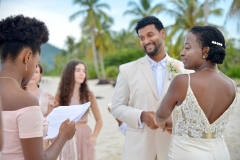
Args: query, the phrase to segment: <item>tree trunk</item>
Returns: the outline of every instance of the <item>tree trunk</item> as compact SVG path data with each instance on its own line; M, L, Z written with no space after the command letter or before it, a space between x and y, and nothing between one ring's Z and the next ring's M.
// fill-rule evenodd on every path
M208 0L205 0L204 7L204 24L205 26L208 25L208 20L209 8L209 4Z
M91 29L91 38L92 46L91 44L92 48L93 55L94 61L94 65L96 74L98 79L100 79L99 68L98 67L97 52L95 42L94 28L92 26Z
M100 66L101 66L102 75L103 77L101 78L106 79L105 69L104 64L104 62L102 57L99 53Z

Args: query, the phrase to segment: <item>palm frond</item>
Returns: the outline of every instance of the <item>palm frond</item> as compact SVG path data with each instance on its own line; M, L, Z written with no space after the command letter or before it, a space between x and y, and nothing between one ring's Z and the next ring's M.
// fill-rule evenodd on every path
M138 12L138 10L126 10L123 14L124 16L129 15L133 15L137 16L141 14L141 13Z
M136 26L137 22L142 18L138 18L133 20L130 22L129 29L129 31L133 31L133 27Z
M162 11L164 11L166 7L162 4L158 4L156 5L149 11L149 15L158 14Z
M97 4L96 7L97 9L101 9L104 8L110 10L110 6L109 5L105 3L100 3L102 4Z
M149 10L151 7L152 0L140 0L140 3L142 7L145 11Z
M233 0L233 1L230 8L228 13L228 17L231 18L235 17L239 19L240 15L240 0Z
M221 8L218 9L210 10L209 13L211 15L220 17L218 16L222 16L223 12L223 9L219 9Z
M70 21L72 21L76 19L79 15L83 15L87 12L85 10L81 10L77 12L70 16Z

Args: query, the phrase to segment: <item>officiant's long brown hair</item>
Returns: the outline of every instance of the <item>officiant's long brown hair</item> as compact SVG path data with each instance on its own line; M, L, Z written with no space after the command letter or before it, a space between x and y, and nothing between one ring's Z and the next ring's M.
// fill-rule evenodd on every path
M71 104L70 103L70 100L73 94L73 91L75 83L75 76L74 78L75 67L79 64L83 64L86 70L86 65L82 62L78 60L72 60L67 64L62 73L62 74L59 85L57 94L57 98L60 106L67 105ZM81 104L89 101L89 98L91 94L87 84L87 72L84 80L79 89L79 93L80 97L79 96L79 101Z

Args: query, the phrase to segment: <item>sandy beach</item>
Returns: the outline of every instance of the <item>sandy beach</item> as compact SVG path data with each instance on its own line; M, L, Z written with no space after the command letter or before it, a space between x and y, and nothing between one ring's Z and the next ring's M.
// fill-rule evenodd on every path
M124 136L119 130L118 132L117 123L111 114L108 112L107 107L111 100L113 95L114 89L111 85L96 85L99 80L89 80L89 84L90 88L93 92L97 98L97 101L99 106L103 121L103 126L97 140L96 149L98 160L120 160L123 147L124 143ZM225 139L228 146L231 157L232 160L240 160L240 128L238 125L240 122L240 88L238 88L238 101L233 114L231 116L225 131ZM43 77L43 81L41 84L41 89L55 95L56 93L59 81L59 78L51 77ZM95 123L94 118L91 113L89 119L89 124L93 130L93 128Z

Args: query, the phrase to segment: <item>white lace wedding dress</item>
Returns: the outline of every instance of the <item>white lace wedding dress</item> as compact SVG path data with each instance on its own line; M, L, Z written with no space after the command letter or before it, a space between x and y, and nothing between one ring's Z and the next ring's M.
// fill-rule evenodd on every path
M199 105L194 95L190 86L190 76L189 77L187 95L185 99L181 105L176 107L173 112L173 126L172 141L169 153L169 159L176 160L230 160L229 152L223 137L223 133L229 117L232 113L236 104L237 100L237 96L235 96L234 100L228 109L216 120L211 124L209 122L203 111Z

